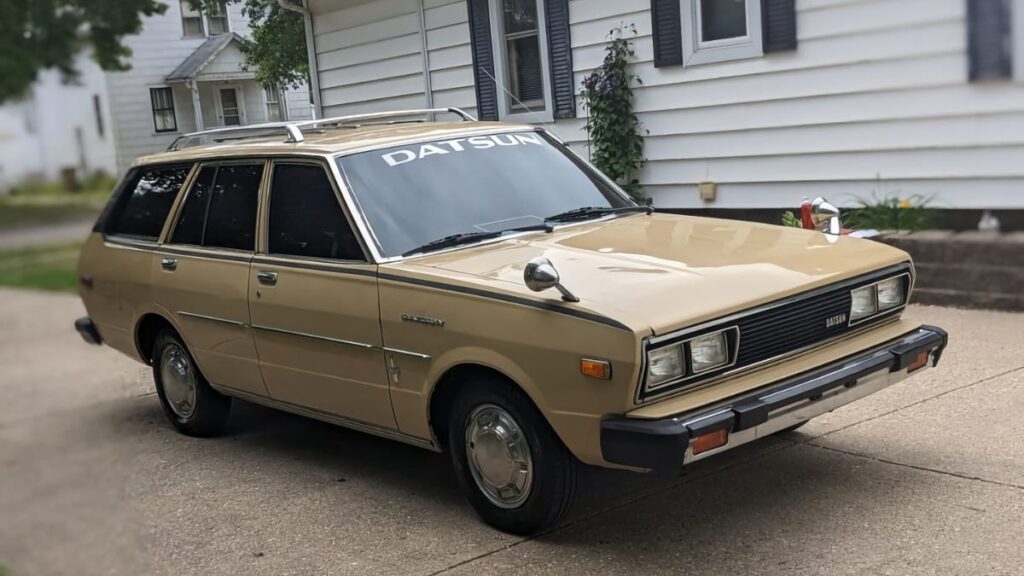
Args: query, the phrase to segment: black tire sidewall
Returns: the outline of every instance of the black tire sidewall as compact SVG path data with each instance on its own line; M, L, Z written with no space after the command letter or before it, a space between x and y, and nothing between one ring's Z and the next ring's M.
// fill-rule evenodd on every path
M494 382L481 382L466 390L455 399L450 415L448 446L456 474L472 506L485 521L498 529L515 534L532 534L550 527L563 516L571 504L575 489L575 463L571 455L526 395L510 385ZM493 504L476 484L469 466L465 443L465 432L469 417L474 409L485 404L493 404L508 412L520 427L529 446L533 467L533 483L530 494L523 504L513 509L504 509Z
M212 389L198 367L190 351L180 337L173 330L165 329L158 334L154 341L153 360L153 371L157 394L166 417L179 432L193 436L212 436L220 433L226 421L230 407L230 398L223 396ZM196 377L196 399L194 411L189 418L182 418L172 409L165 394L160 367L161 360L164 349L173 344L180 348L186 356Z

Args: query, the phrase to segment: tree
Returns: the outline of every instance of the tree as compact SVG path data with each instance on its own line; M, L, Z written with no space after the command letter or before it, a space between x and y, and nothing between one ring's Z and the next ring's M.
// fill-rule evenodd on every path
M255 73L257 81L264 85L275 84L281 86L295 87L308 81L309 69L303 18L301 14L281 7L276 0L227 0L227 3L237 3L242 5L242 12L249 20L251 38L245 41L242 47L246 67ZM204 10L218 10L222 0L203 0L199 3Z
M72 81L79 75L74 64L75 59L82 50L90 50L92 56L104 70L126 70L131 66L126 60L132 53L122 42L125 36L136 34L142 29L142 17L163 13L167 7L157 0L0 0L0 103L22 96L35 80L39 71L51 68L58 70L66 81Z

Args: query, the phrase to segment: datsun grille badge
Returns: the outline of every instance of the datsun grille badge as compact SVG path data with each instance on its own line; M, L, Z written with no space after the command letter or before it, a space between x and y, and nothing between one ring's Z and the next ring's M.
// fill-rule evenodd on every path
M847 322L847 318L848 318L846 313L842 313L830 317L826 319L826 328L832 328L836 326L845 325Z

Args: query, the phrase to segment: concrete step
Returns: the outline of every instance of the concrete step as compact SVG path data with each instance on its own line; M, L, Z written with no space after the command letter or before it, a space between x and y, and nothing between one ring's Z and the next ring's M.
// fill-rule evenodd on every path
M944 263L920 262L915 260L915 269L917 273L917 287L972 292L983 292L1013 294L1024 294L1024 266L1003 266L968 263Z
M966 308L1024 312L1024 294L1018 293L1005 293L978 292L921 287L916 289L912 296L911 303L920 304Z
M1024 267L1024 233L999 234L975 232L926 231L912 234L894 234L883 236L879 240L909 252L916 263L937 263L972 264L1013 267Z

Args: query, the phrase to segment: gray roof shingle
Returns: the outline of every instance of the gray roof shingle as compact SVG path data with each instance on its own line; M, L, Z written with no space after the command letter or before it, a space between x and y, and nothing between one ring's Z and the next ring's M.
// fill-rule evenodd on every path
M233 41L242 41L241 37L234 33L228 33L210 37L182 62L164 79L168 82L180 82L192 79L227 46Z

